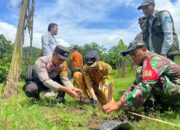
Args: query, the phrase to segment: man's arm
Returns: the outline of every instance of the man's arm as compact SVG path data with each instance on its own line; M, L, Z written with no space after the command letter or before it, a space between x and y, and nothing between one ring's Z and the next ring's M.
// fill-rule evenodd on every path
M163 13L162 11L161 19L162 23L162 27L164 34L164 40L163 42L161 54L164 55L168 56L167 55L167 54L169 51L173 43L173 23L171 15L170 16L169 12L165 11Z
M115 85L111 83L109 87L108 96L108 102L111 102L113 98L114 86Z
M85 67L84 66L83 73L83 74L85 81L86 86L90 95L93 100L97 100L97 96L95 94L92 84L92 82L88 73L87 72Z
M51 50L49 46L49 38L47 34L44 34L41 39L42 46L42 50L43 56L46 56L52 54Z
M85 80L86 85L91 97L93 100L97 100L97 97L92 86L92 84L91 80L86 77Z

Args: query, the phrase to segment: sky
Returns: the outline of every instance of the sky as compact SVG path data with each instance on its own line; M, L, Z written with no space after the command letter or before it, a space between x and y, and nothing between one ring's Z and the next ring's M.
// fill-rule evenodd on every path
M142 11L137 9L141 2L141 0L35 0L35 7L34 28L34 32L33 45L41 49L41 36L47 32L47 28L49 23L54 22L58 24L59 31L56 38L59 44L66 46L70 46L74 44L82 45L88 43L95 42L107 48L110 48L114 45L122 38L126 45L133 40L136 35L141 31L138 24L138 18L144 15L143 14ZM0 34L4 34L7 39L13 42L14 41L17 27L21 0L0 0ZM156 10L168 10L172 15L174 19L176 31L179 37L180 35L180 10L178 9L180 6L180 0L156 0ZM29 40L27 32L25 34L25 41L24 46L29 46Z

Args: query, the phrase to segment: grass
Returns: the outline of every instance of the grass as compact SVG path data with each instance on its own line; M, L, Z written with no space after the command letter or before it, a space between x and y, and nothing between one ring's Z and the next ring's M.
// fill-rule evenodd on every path
M57 103L56 100L43 98L40 102L35 102L27 98L22 90L23 82L21 82L19 88L19 93L17 97L14 97L7 101L0 99L0 130L80 130L97 129L102 124L104 120L114 117L118 116L121 112L114 112L110 114L105 114L99 110L96 106L87 105L83 105L79 102L75 101L66 95L66 98L68 102L66 105ZM163 124L154 121L143 119L138 122L129 122L134 128L136 130L177 130L178 128ZM123 90L127 88L131 84L134 79L134 71L130 72L130 70L127 75L127 78L123 79L118 79L120 78L115 79L115 91L114 95L116 102L120 98L119 93L118 95L119 90ZM156 118L164 120L173 123L180 124L180 112L175 112L169 111L163 114L156 112ZM176 61L180 66L180 59ZM0 88L2 88L2 84L0 84Z

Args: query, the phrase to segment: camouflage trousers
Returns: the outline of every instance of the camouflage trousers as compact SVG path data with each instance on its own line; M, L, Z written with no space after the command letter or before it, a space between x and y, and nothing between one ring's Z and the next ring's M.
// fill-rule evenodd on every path
M144 107L145 111L152 108L152 106L156 108L161 107L178 106L180 106L180 83L178 82L174 83L176 82L171 81L168 77L164 76L162 76L155 85L156 86L153 86L152 92L148 98L146 100L144 104Z

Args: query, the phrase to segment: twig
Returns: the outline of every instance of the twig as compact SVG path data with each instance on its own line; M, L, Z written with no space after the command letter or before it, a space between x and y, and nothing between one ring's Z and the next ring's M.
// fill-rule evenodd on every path
M180 129L180 125L176 124L175 124L168 122L162 120L149 117L136 113L128 111L129 114L130 112L130 114L138 116L144 118L155 121L159 122L173 126L179 127Z

